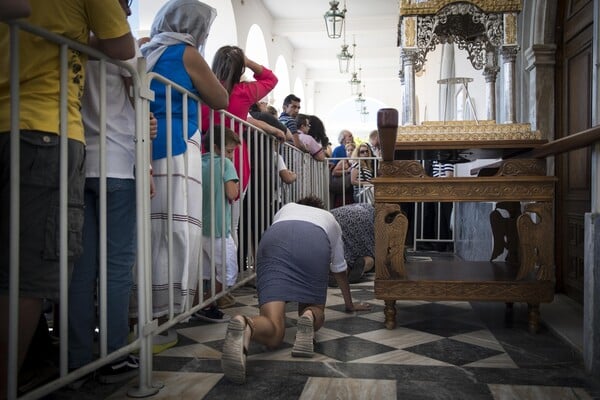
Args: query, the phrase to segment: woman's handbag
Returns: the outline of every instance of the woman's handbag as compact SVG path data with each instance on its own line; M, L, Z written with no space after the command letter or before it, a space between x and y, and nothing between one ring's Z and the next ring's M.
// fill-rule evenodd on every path
M335 176L332 174L330 174L329 189L331 194L338 195L342 195L344 191L348 192L348 191L353 189L351 181L351 177L349 171L341 176Z

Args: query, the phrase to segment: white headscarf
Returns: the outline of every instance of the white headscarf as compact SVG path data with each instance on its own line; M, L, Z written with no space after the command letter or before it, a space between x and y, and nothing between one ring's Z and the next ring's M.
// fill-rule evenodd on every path
M147 70L150 72L166 48L172 45L183 43L188 44L199 50L202 55L204 54L204 49L210 28L217 15L216 9L197 0L170 0L158 11L152 24L150 33L151 41L142 46L141 50L147 61Z

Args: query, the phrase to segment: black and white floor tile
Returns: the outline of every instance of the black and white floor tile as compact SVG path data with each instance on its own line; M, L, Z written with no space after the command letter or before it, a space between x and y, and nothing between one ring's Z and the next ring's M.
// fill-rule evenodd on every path
M397 329L389 330L383 326L383 301L374 299L372 280L352 286L353 298L373 304L371 312L346 314L339 289L329 289L324 327L316 333L316 357L309 359L291 358L291 349L295 336L296 304L287 304L285 343L278 350L270 351L257 344L250 345L247 367L247 383L241 386L230 383L223 377L220 367L220 358L226 324L191 322L177 326L178 345L155 356L153 380L165 385L152 399L522 399L600 399L600 380L585 373L580 355L569 346L553 335L543 326L538 335L527 332L526 305L515 305L510 315L501 303L431 302L411 301L397 302ZM110 387L102 386L94 382L86 383L76 395L60 391L65 397L79 400L103 398L126 399L128 390L134 385L134 381ZM230 314L258 315L257 299L253 288L245 287L235 291L236 305L224 311Z

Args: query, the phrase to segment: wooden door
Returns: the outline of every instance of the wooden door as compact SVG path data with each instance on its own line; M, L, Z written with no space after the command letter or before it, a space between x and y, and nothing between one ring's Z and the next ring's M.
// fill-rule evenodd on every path
M556 105L557 115L556 138L562 137L576 133L591 127L592 107L592 74L593 0L560 0L557 16L557 66ZM556 237L557 273L557 290L582 303L583 298L584 248L584 214L590 211L591 203L591 150L587 148L561 155L556 158L557 174L559 178L556 209L557 227Z

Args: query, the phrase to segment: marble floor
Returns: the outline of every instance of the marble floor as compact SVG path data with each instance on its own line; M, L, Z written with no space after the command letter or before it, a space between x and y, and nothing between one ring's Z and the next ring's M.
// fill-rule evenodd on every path
M287 327L284 345L274 352L254 344L249 347L247 369L247 383L241 386L230 383L221 373L220 358L226 324L214 324L194 321L176 326L179 342L176 346L154 357L154 379L165 385L152 399L561 399L600 399L600 380L585 374L580 353L543 324L539 334L530 334L527 329L527 305L516 303L511 314L507 314L503 303L436 302L397 302L397 329L388 331L383 325L383 302L374 298L372 280L368 279L351 287L354 299L371 303L372 311L353 314L346 314L339 289L329 289L324 327L316 333L316 356L311 359L291 358L291 349L295 335L296 304L288 304ZM127 393L135 384L135 380L115 385L103 385L90 380L77 391L59 390L50 398L79 400L96 399L127 399ZM258 315L257 300L254 288L245 287L235 291L236 305L224 311L230 314Z

